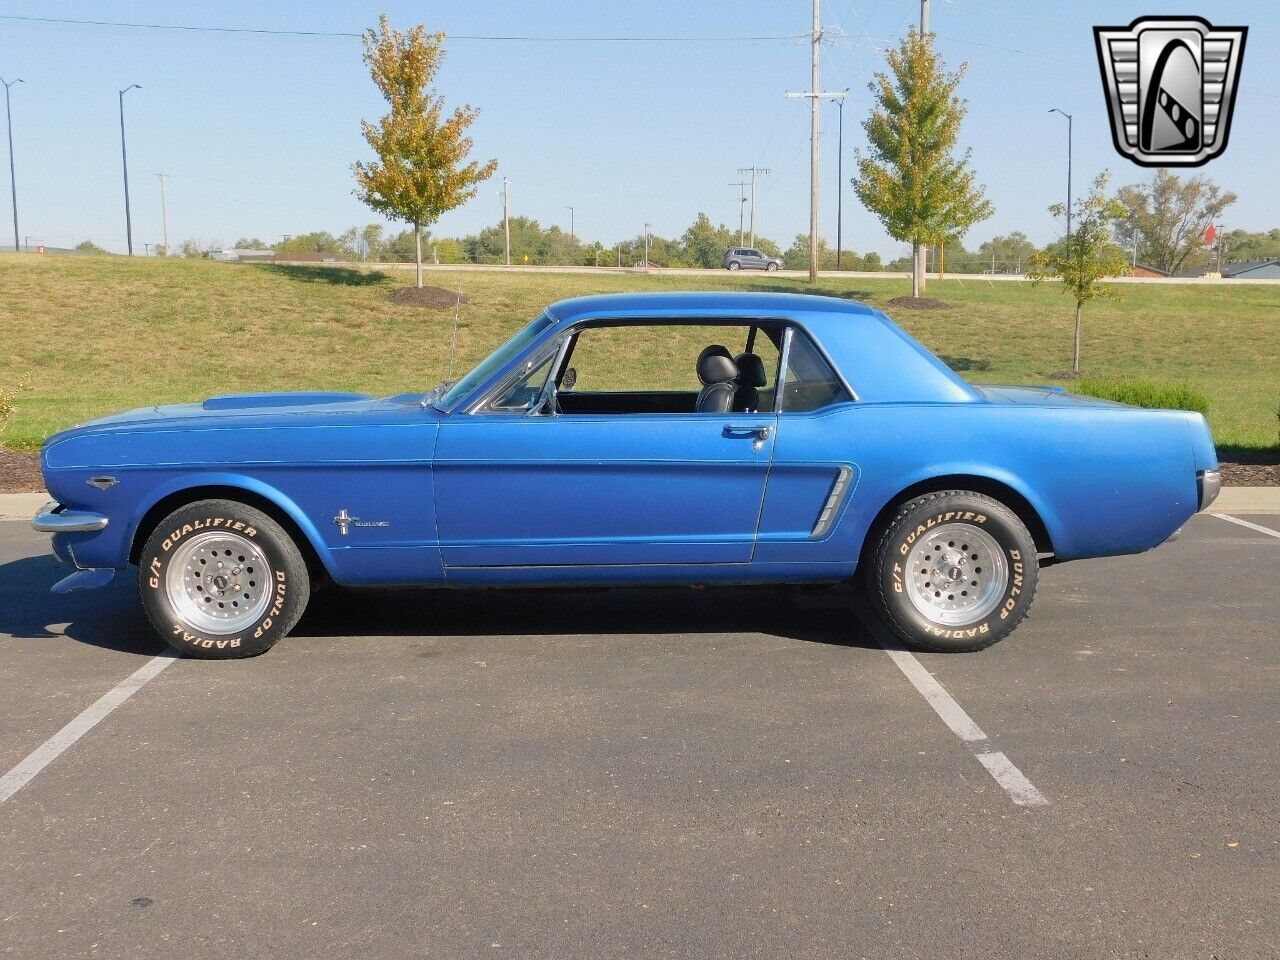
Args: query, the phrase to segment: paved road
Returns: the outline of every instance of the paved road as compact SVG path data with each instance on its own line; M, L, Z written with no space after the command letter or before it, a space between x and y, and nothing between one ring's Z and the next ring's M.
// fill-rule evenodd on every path
M919 656L952 705L990 740L968 746L952 732L838 592L761 590L429 594L329 592L318 597L296 635L263 658L238 663L174 661L0 805L0 957L846 957L925 958L1274 957L1280 944L1280 619L1280 537L1211 517L1195 518L1180 540L1148 555L1048 568L1032 616L1010 640L978 656ZM38 536L11 522L0 528L0 776L163 649L146 637L130 585L54 599L46 591L59 574ZM974 754L998 749L1049 803L1018 806ZM1274 516L1244 519L1277 530Z

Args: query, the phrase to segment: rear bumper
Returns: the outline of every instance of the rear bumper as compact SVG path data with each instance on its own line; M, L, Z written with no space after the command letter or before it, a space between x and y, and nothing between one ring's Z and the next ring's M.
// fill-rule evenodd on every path
M31 522L34 530L53 534L64 533L93 532L99 531L107 527L109 522L108 517L94 512L68 509L55 501L51 501L38 511Z
M1197 485L1199 500L1198 511L1205 511L1219 495L1221 488L1221 477L1220 470L1202 470L1197 472Z

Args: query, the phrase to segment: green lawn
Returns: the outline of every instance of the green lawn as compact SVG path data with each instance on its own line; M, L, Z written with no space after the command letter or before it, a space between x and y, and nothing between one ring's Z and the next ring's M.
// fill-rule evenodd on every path
M392 306L387 291L411 283L411 273L369 274L338 268L224 264L197 260L0 254L0 386L24 383L15 415L0 439L12 447L33 448L52 432L98 415L143 404L198 399L215 393L274 389L335 388L381 393L428 388L445 377L452 312ZM1268 447L1277 443L1276 407L1280 402L1280 286L1121 285L1123 298L1086 307L1084 369L1098 378L1137 377L1190 385L1208 395L1214 435L1221 446ZM967 278L930 283L928 292L953 304L947 311L887 312L971 380L994 382L1041 382L1070 365L1072 305L1057 287ZM553 300L587 293L691 288L812 290L804 280L709 273L704 277L651 275L431 272L427 282L464 292L455 377ZM858 299L877 306L909 292L907 280L825 280L813 291Z

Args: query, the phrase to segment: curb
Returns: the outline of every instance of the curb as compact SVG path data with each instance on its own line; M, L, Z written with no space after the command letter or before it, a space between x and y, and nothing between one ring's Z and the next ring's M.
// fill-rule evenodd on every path
M29 522L38 510L51 499L46 492L42 491L28 493L16 493L0 494L0 521L25 521Z
M1254 514L1280 514L1280 487L1228 487L1223 488L1219 496L1210 507L1211 512ZM39 491L34 493L0 494L0 521L29 521L38 509L51 499L46 492Z
M1209 508L1210 512L1256 514L1280 514L1280 487L1236 487L1228 486L1222 488L1221 493Z

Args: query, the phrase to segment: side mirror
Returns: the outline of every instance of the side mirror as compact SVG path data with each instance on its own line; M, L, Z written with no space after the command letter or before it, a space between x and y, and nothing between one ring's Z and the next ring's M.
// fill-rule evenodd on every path
M576 382L577 373L575 367L569 367L565 372L561 379L560 385L560 389L567 390L572 390Z

